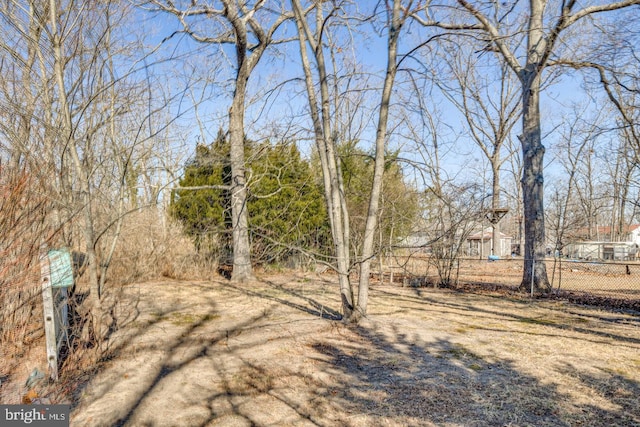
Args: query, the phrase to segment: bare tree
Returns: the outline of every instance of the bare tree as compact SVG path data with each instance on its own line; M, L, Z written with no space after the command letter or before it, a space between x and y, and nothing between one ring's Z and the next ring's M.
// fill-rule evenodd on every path
M357 307L355 318L356 322L360 316L365 316L368 304L371 260L375 255L374 250L375 232L378 225L378 213L380 202L385 164L385 158L389 135L387 130L388 126L391 97L398 68L398 49L399 39L402 28L413 12L411 1L404 5L401 0L394 0L392 4L386 3L387 52L387 58L386 71L379 103L375 142L374 173L370 196L361 257Z
M83 162L81 158L80 146L76 142L76 136L74 128L72 106L69 101L69 94L65 80L65 68L66 59L63 55L63 49L65 42L64 33L59 26L60 11L55 0L50 0L49 7L49 34L54 63L53 74L58 96L59 108L57 112L61 119L58 135L62 143L69 146L68 152L71 158L72 166L79 182L79 202L83 218L83 232L89 268L90 298L92 302L92 309L96 311L96 319L100 318L101 314L99 310L101 291L99 284L99 266L95 243L96 241L94 218L92 211L93 205L91 195L90 173L87 169L87 163Z
M445 52L442 56L443 70L438 70L432 77L446 98L462 113L471 137L489 162L491 169L491 208L486 211L486 216L492 225L492 254L502 256L500 231L500 222L506 212L501 204L501 189L500 174L503 164L515 153L506 143L521 113L516 83L506 63L482 50L485 46L480 46L476 43L465 43L466 39L456 43L443 43ZM503 153L505 146L508 152Z
M374 161L374 170L367 212L362 246L359 257L360 273L357 298L348 277L350 267L349 244L349 229L350 225L339 162L337 156L337 132L331 121L331 101L337 102L336 98L331 98L323 43L327 36L327 23L341 8L341 3L330 3L329 9L325 10L321 1L314 1L304 10L299 0L291 0L296 16L302 63L316 143L320 157L325 187L325 196L329 209L330 219L340 278L342 309L345 321L357 321L366 314L368 302L371 261L375 254L375 243L380 212L380 203L385 165L385 154L389 135L387 130L391 97L398 67L397 52L400 33L405 22L410 18L413 11L412 0L404 4L399 0L378 3L376 9L385 16L385 25L387 40L387 65L379 102L377 106L377 118ZM312 49L317 78L313 75L311 62L307 49L307 45ZM313 82L318 82L320 90L319 99ZM307 16L311 11L315 17L310 23Z
M2 15L17 18L11 24L18 29L15 46L4 46L10 53L9 59L20 72L26 90L18 94L8 95L13 88L5 90L6 97L17 101L14 108L20 112L21 123L18 134L10 133L12 160L15 164L22 158L44 183L53 180L55 193L47 194L54 201L53 212L49 217L55 227L68 229L65 240L68 245L73 239L74 229L72 219L79 214L84 248L87 254L90 290L89 305L96 310L94 319L99 319L100 293L99 267L95 221L95 207L92 200L92 183L96 182L96 136L105 125L104 121L97 118L95 105L102 104L105 88L111 83L107 77L98 83L91 80L92 73L104 69L105 47L111 42L106 35L113 29L109 23L110 6L93 8L79 2L70 2L63 11L55 1L41 3L17 2L7 4ZM88 21L93 21L96 38L83 32ZM26 52L27 62L20 61L22 52ZM106 108L102 120L114 110ZM68 20L63 16L74 17ZM3 130L10 131L7 125Z
M304 74L310 113L313 125L316 146L322 170L325 198L328 210L338 273L343 315L345 319L351 318L354 308L354 292L349 278L350 270L350 226L344 184L337 151L337 131L332 121L332 101L326 61L323 46L326 42L328 27L327 23L330 17L339 10L339 5L333 6L328 12L324 10L323 2L314 2L309 9L303 9L299 0L291 0L296 19L302 67ZM312 67L307 45L311 50L317 76L313 75ZM312 24L308 20L307 15L312 16ZM319 97L315 83L319 84Z
M610 217L611 233L609 237L613 240L621 240L626 233L626 223L627 207L631 199L630 188L640 157L640 129L638 125L640 114L640 80L638 76L640 65L640 53L636 47L640 36L633 23L634 14L622 14L599 28L599 37L592 40L582 58L560 59L558 63L576 69L585 71L585 81L587 88L594 98L599 89L604 93L605 99L613 111L613 123L606 126L598 122L594 123L600 133L607 133L613 136L615 143L602 152L610 179L612 200ZM601 108L603 112L609 108Z
M598 174L593 172L593 157L599 131L597 126L593 124L598 122L599 113L595 119L584 120L591 105L579 107L575 105L572 120L568 118L564 121L566 125L560 142L556 147L558 161L563 168L567 178L561 180L564 186L557 182L552 204L556 208L549 211L554 214L550 221L551 228L553 232L556 250L561 250L567 237L573 232L574 236L577 229L587 227L589 239L593 237L595 215L594 184L593 180ZM583 210L584 214L580 215L579 210Z
M515 233L516 248L512 248L512 253L522 254L524 232L523 221L523 207L522 188L520 181L522 174L522 158L518 155L512 155L508 161L508 167L505 168L508 178L507 183L503 189L509 201L508 205L511 207L512 214L507 216L513 220L511 230ZM510 137L507 143L512 147L511 150L517 150L517 143Z
M451 12L451 4L444 5L444 17L437 16L439 9L435 6L426 10L422 23L446 30L457 30L470 18L476 23L465 26L464 30L487 42L486 50L501 56L517 76L521 84L522 104L522 129L521 141L523 157L523 175L522 180L525 228L525 262L521 287L528 290L547 291L551 288L547 275L545 261L545 234L543 184L543 164L545 147L542 143L540 112L540 97L543 72L564 52L570 53L568 46L575 42L577 31L570 31L580 24L601 13L617 10L640 4L640 0L626 0L615 2L582 6L575 0L563 1L556 5L549 5L547 0L531 0L526 6L519 3L498 3L487 9L482 5L466 0L457 0L454 4L457 14ZM522 36L526 37L523 50Z
M159 0L154 0L144 4L153 10L165 12L178 18L184 32L197 42L216 46L229 45L233 46L235 55L235 72L232 102L228 113L229 136L230 145L232 230L233 248L233 267L232 280L241 282L253 279L253 271L251 263L248 225L246 176L244 152L245 127L244 123L248 82L253 71L269 46L282 41L274 40L274 34L278 29L291 15L278 6L278 2L231 0L222 0L219 6L212 4L198 4L194 2L179 2Z
M136 200L139 174L147 173L139 160L152 157L157 135L165 126L152 127L152 119L166 104L156 103L147 80L139 78L143 69L148 77L152 70L145 63L147 59L133 33L125 39L118 36L118 29L127 23L131 6L114 2L96 4L82 1L60 2L13 1L3 3L0 12L4 22L0 30L13 29L11 44L2 45L3 64L14 72L0 79L0 111L14 111L19 121L4 113L0 117L0 131L6 139L6 152L13 165L23 164L32 175L40 180L43 192L50 201L51 210L47 217L50 228L61 231L51 245L63 245L86 253L89 293L86 303L87 312L92 316L94 337L101 336L101 300L125 215L137 207Z
M613 134L619 135L619 139L612 141L610 146L605 148L602 153L603 161L610 187L611 207L610 220L612 241L622 241L626 239L629 231L628 227L633 221L637 207L637 183L639 168L637 153L632 143L632 136L628 130L628 126ZM636 189L634 194L633 187Z

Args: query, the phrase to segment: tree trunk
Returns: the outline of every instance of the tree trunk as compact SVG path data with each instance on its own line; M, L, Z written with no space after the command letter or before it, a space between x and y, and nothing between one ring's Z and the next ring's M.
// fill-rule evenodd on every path
M399 35L403 21L401 17L401 7L400 0L394 0L391 20L388 31L387 69L381 98L376 136L374 174L370 197L361 256L361 262L358 293L358 298L354 321L366 315L368 302L371 261L374 255L374 243L377 224L379 205L382 188L385 165L386 138L390 101L397 68L397 47Z
M66 88L64 81L64 63L62 52L62 38L57 28L58 11L55 0L50 0L50 21L52 37L51 41L54 58L54 72L59 98L58 112L62 120L62 127L60 131L60 137L68 147L68 151L72 160L74 170L79 187L79 202L83 220L82 229L88 261L89 283L90 291L87 298L88 306L92 319L93 334L99 341L103 335L102 326L101 288L100 290L98 257L95 246L96 238L93 220L89 175L86 171L81 159L73 134L73 126L70 106L68 102Z
M501 235L500 219L497 215L497 211L500 207L500 159L499 152L496 152L491 160L492 170L492 255L503 256L501 244L502 240Z
M247 197L245 169L244 142L244 103L249 72L245 68L244 64L239 64L236 86L232 104L229 113L229 136L231 176L232 180L231 187L232 228L233 248L233 263L232 280L236 282L243 282L253 279L253 273L250 255L250 244L248 226Z
M521 139L523 156L523 167L522 186L525 224L524 271L521 287L529 292L534 292L549 291L551 286L548 280L545 261L545 228L543 190L543 159L545 149L541 142L540 115L539 109L540 89L540 75L538 71L528 69L523 71L523 135Z
M324 54L322 48L317 48L323 44L321 29L324 19L321 4L316 5L316 24L318 29L315 35L312 34L307 24L298 0L292 0L292 4L296 17L302 65L304 73L310 111L313 123L316 144L323 174L324 192L330 222L332 237L336 259L343 319L351 319L354 307L354 297L353 288L349 278L350 266L349 231L349 219L343 182L336 147L337 142L333 136L330 120L330 99ZM320 108L318 108L318 100L313 81L312 73L306 46L307 41L311 46L314 54L320 90Z
M232 282L245 282L254 278L250 255L250 244L248 224L247 197L244 148L245 140L244 125L245 103L247 86L250 75L267 47L267 41L262 38L252 51L249 47L248 23L246 19L240 17L240 12L235 2L224 0L226 17L232 26L235 34L235 44L237 68L233 98L231 107L229 111L229 135L231 178L231 194L233 258Z

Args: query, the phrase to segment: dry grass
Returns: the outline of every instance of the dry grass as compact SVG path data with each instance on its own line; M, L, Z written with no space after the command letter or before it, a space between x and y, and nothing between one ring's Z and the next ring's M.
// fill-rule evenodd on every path
M46 216L51 206L44 194L44 186L25 170L16 170L0 165L0 352L0 403L3 399L3 392L14 377L29 374L28 368L21 362L25 360L39 359L46 361L44 346L39 346L43 336L43 328L42 303L38 257L40 244L54 239L55 233L47 226Z
M125 220L116 252L117 255L110 269L109 277L118 284L149 280L154 278L163 277L175 279L194 279L210 277L216 273L217 263L213 260L196 254L192 241L184 234L179 223L167 218L165 213L155 209L146 209L128 215Z
M260 281L239 287L224 281L190 282L172 281L147 283L126 287L125 296L135 314L128 313L109 342L108 354L97 375L79 390L72 419L72 426L146 425L169 426L203 425L428 426L627 426L640 425L640 325L639 316L576 306L556 301L531 302L423 288L415 289L378 285L372 288L370 316L361 326L348 327L336 320L335 308L339 306L336 280L331 276L318 277L293 273L262 277Z
M630 261L622 263L582 262L548 259L546 263L548 276L554 290L583 293L603 298L632 299L640 299L640 263ZM485 260L465 258L460 260L457 281L462 284L470 283L500 285L518 287L522 281L523 271L523 262L521 258L512 259L508 258L493 262ZM426 278L425 283L438 283L439 279L432 260L427 255L414 255L410 257L406 256L390 257L383 260L385 281L389 280L391 271L395 272L395 280L399 282L409 277L409 285L412 279Z
M44 222L45 210L39 208L39 200L35 200L29 186L17 194L22 187L6 184L0 178L0 196L10 190L14 200L6 197L0 201L0 230L11 229L0 245L0 403L19 403L29 391L24 387L25 381L33 370L47 371L38 252L38 245L44 235L43 229L33 226ZM179 225L162 219L156 209L147 209L125 216L115 258L110 266L106 284L106 293L103 303L106 312L120 314L119 322L126 322L126 317L132 314L128 301L121 301L119 297L122 284L163 277L176 278L201 278L215 276L217 264L194 255L193 245L183 234ZM82 303L88 292L87 275L82 275L77 281L70 308L73 321L69 346L64 351L61 381L57 383L41 382L38 395L47 397L54 401L70 400L74 382L95 372L95 363L102 353L102 344L83 334L88 316ZM117 322L109 326L112 330L118 328ZM58 246L52 239L49 245ZM106 235L106 243L113 236Z

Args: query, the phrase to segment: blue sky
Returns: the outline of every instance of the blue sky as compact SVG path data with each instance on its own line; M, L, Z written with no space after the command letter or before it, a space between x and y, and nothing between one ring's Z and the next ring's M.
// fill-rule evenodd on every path
M249 136L254 139L288 137L298 137L302 134L294 131L299 127L310 127L306 111L306 100L302 81L291 81L301 76L297 42L270 48L251 77L245 125ZM195 84L182 100L181 109L187 112L181 121L186 131L181 134L187 149L192 151L197 141L212 141L220 127L225 127L230 100L233 74L233 51L215 46L202 46L181 35L164 47L163 54L174 48L179 52L194 48L199 50L197 56L171 64L174 72L212 78L209 84ZM424 96L425 106L442 117L445 124L441 129L440 142L445 149L448 143L450 148L443 153L442 165L450 176L456 176L460 179L477 180L481 174L488 178L487 163L483 155L468 138L464 122L459 112L435 90L428 96ZM366 98L363 131L358 135L363 147L371 146L375 137L376 106L386 63L386 40L369 29L361 33L354 33L352 49L363 73L368 74L370 94ZM571 104L585 99L580 78L568 76L546 90L542 99L543 131L547 147L553 146L559 135L556 128L562 124L562 115L567 113ZM143 24L149 27L148 34L154 34L153 40L158 41L179 28L175 18L159 15L146 20ZM420 160L415 147L393 134L390 139L391 148L401 147L406 158ZM406 37L399 53L403 53L412 47L420 33L414 30L411 37ZM548 149L546 157L550 176L557 173L552 152ZM309 153L313 144L309 141L300 143L302 152ZM519 122L513 130L516 135L522 131ZM193 108L193 100L200 101L196 112ZM399 84L407 78L401 73L398 77ZM177 86L186 81L175 80ZM403 106L395 104L396 112ZM396 96L396 102L403 101Z

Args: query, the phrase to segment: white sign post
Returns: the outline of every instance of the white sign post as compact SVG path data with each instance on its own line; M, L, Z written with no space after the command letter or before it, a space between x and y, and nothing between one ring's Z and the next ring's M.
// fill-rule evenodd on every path
M58 380L58 357L55 322L55 312L53 298L53 291L51 279L51 267L46 249L40 251L41 280L43 300L44 323L48 366L50 377L54 380Z
M43 244L40 254L41 277L47 356L47 360L50 377L54 380L58 380L58 369L59 353L63 343L68 338L68 325L67 288L73 285L74 280L70 253L67 249L49 250Z

